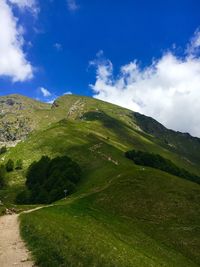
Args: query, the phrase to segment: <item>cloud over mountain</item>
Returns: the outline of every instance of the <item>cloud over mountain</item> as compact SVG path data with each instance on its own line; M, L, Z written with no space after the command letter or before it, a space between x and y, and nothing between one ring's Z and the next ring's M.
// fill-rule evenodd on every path
M140 112L153 117L168 127L176 130L189 132L193 135L200 136L200 107L199 103L200 95L200 58L199 54L200 42L200 32L197 30L187 46L187 48L183 57L178 57L171 51L165 52L161 58L152 61L152 64L144 68L140 67L139 63L135 60L126 65L122 66L118 75L114 78L113 71L113 66L111 61L102 59L102 52L92 64L96 66L96 82L91 86L94 92L94 97Z

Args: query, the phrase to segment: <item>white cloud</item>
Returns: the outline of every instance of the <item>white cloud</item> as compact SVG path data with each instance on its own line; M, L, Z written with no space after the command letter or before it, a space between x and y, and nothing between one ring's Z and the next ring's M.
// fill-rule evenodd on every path
M18 19L14 15L12 10L12 6L13 0L9 2L5 0L0 0L0 76L7 76L11 78L14 82L19 81L24 81L29 79L33 77L33 69L30 62L27 60L25 52L23 50L23 46L24 42L23 35L24 30L22 26L18 24ZM21 5L23 1L15 1L15 2L21 3ZM23 5L25 6L25 2Z
M39 8L37 3L36 0L7 0L12 4L13 4L17 6L22 10L26 10L25 9L31 12L35 15L37 15L39 11Z
M167 52L160 58L155 61L144 69L140 68L139 64L135 61L121 67L118 77L113 77L113 64L108 60L99 60L91 62L97 66L96 79L95 85L90 85L94 91L94 97L110 102L153 117L169 128L185 132L189 132L193 135L200 136L200 106L199 102L200 96L200 57L191 50L187 49L187 53L183 58L179 58L171 52ZM195 50L199 45L198 40L199 32L196 32L194 37L189 45L194 44Z
M71 11L77 11L75 10L79 9L80 6L76 3L76 0L67 0L68 9Z
M42 93L42 97L43 98L39 97L40 101L45 101L47 103L51 104L56 100L58 96L53 92L52 92L49 90L43 87L39 87L38 89L40 96Z
M51 92L43 87L40 87L39 89L43 96L46 97L50 97L52 95Z
M52 46L58 51L61 51L62 49L62 45L60 43L56 43Z
M195 56L200 50L200 29L197 29L195 32L193 37L192 37L190 42L187 47L186 52L188 54L191 56Z
M56 97L52 98L52 99L47 101L47 103L51 104L55 103L53 102L58 98Z
M63 94L64 95L71 95L73 93L70 91L68 91Z

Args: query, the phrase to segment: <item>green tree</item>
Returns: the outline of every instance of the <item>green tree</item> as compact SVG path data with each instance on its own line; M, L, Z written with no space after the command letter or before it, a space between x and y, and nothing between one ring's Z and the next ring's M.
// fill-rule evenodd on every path
M19 204L30 204L31 194L31 192L29 190L25 189L25 190L19 193L16 198L16 203Z
M4 146L0 148L0 154L2 154L6 152L7 151L7 147L5 146Z
M21 192L18 196L16 200L18 203L22 203L24 200L24 203L50 203L64 197L64 190L67 190L68 194L74 192L76 185L80 179L81 175L81 170L78 164L68 157L67 156L59 157L52 159L44 155L40 160L31 164L28 169L26 177L27 177L26 184L28 191Z
M6 184L6 169L4 165L0 165L0 189L4 187Z
M6 168L7 172L10 172L14 170L14 161L11 159L9 159L6 164Z

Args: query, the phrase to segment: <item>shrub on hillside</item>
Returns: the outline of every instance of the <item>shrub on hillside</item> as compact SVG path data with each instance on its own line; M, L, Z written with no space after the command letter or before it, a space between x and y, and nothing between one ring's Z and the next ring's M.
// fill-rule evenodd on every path
M0 154L4 154L7 150L7 147L5 146L4 146L0 148Z
M140 165L152 167L169 173L179 177L186 178L184 179L190 180L199 184L200 184L200 177L194 174L189 173L187 170L180 168L177 166L171 161L157 154L150 153L141 151L131 150L132 151L127 151L125 154L126 157L134 161L135 164Z
M14 161L11 159L9 159L6 164L6 168L7 172L10 172L14 170Z
M31 192L29 190L25 189L25 190L19 193L16 198L16 202L19 204L30 204L30 196Z
M0 165L0 189L2 189L6 184L6 169L4 165Z
M62 198L64 195L64 190L67 190L68 194L72 193L75 189L76 185L80 179L81 175L81 170L78 164L70 159L69 157L65 156L52 159L44 155L39 161L32 163L28 169L26 177L27 178L26 182L27 190L26 190L18 195L16 201L21 204L22 203L26 204L29 203L50 203L57 200Z

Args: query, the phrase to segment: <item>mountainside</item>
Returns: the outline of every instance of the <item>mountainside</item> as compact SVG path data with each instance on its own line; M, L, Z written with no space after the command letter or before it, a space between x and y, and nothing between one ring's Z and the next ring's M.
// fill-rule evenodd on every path
M8 159L23 160L24 170L9 173L7 187L0 191L0 198L4 204L9 206L14 203L16 194L24 189L25 175L27 167L35 160L39 160L44 154L52 158L59 156L69 156L80 165L83 175L75 193L51 207L29 214L21 215L21 231L39 266L122 266L199 266L200 262L200 188L198 184L153 168L136 165L123 154L127 151L133 149L158 154L171 161L177 166L200 176L200 139L189 135L169 130L153 119L126 109L93 98L71 95L66 95L59 98L51 105L42 103L17 95L5 97L0 97L1 108L0 129L0 141L4 142L8 140L23 140L0 156L1 163L7 162ZM19 118L26 120L18 126L17 122ZM9 130L4 126L6 122L9 126ZM14 137L10 133L14 132Z
M7 96L0 97L0 142L7 142L12 141L23 140L30 132L36 128L40 120L40 113L42 110L46 110L50 108L50 105L22 96L18 95L11 95Z
M165 127L152 118L142 115L138 113L135 113L134 116L139 127L145 132L151 135L162 143L162 145L165 145L167 149L169 149L172 151L180 154L180 156L185 156L187 160L192 160L190 161L195 162L198 164L200 160L200 155L199 151L200 145L200 138L194 137L187 133L175 132L177 131L170 130Z

